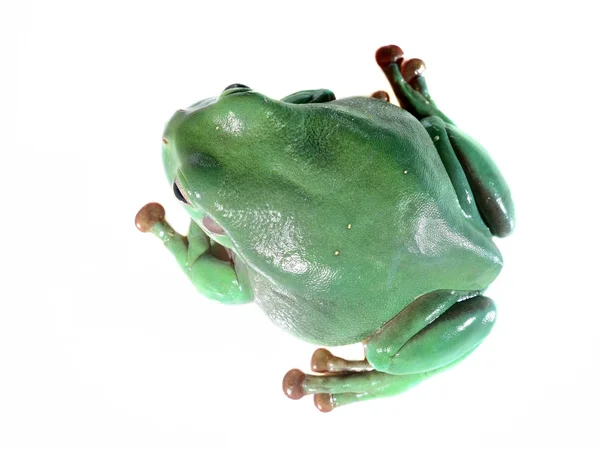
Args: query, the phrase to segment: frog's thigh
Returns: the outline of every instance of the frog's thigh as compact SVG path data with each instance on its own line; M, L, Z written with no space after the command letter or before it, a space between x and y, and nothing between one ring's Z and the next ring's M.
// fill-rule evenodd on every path
M392 374L402 374L421 373L441 368L452 363L474 349L490 332L496 317L496 309L492 300L483 296L472 296L467 292L445 291L436 291L420 297L404 309L366 342L366 358L376 370Z

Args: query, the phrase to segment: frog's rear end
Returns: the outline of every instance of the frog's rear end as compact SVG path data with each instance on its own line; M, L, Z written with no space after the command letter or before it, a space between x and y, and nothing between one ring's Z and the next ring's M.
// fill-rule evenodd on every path
M295 106L309 111L304 125L311 129L292 147L286 149L296 166L287 168L285 180L279 186L275 180L261 199L285 219L278 233L280 257L273 259L274 251L269 251L258 267L250 265L250 278L256 301L278 325L311 342L326 345L350 344L366 339L420 295L440 289L452 289L478 292L484 290L500 271L503 262L490 234L471 224L462 211L453 188L431 140L419 122L399 107L371 98L351 98L324 104ZM257 254L247 257L240 255L247 260L257 260ZM253 248L241 241L240 248ZM286 256L280 249L289 248Z

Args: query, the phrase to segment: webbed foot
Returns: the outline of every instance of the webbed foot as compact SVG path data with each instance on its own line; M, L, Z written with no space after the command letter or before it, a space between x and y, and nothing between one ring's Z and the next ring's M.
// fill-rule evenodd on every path
M335 356L329 351L323 348L319 348L314 353L311 359L311 369L320 375L307 374L298 369L292 369L284 377L282 385L284 393L291 399L297 400L312 393L315 407L322 412L329 412L338 407L362 400L395 394L391 392L394 385L394 391L399 392L409 388L420 381L416 376L398 376L376 371L372 367L367 360L348 360ZM402 383L404 388L399 388Z
M495 307L492 300L469 291L439 290L421 296L389 321L365 342L365 358L361 360L348 360L335 356L324 348L316 349L311 360L311 370L319 375L307 374L297 369L290 370L283 379L283 391L289 398L297 400L307 395L314 395L315 406L321 411L327 412L342 405L364 400L396 395L411 388L430 376L443 371L457 364L469 355L489 333L495 321Z

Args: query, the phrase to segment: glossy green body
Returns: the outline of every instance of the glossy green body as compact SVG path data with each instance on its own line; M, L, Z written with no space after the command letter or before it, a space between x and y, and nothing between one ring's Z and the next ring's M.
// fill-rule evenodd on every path
M313 104L292 104L276 101L249 90L224 95L213 104L176 113L164 132L170 182L177 177L191 204L210 216L226 230L236 257L236 269L253 293L254 299L277 324L312 342L329 346L363 341L421 294L441 289L481 291L499 274L502 261L488 229L477 218L467 218L431 139L419 121L403 109L381 100L363 97Z
M293 399L313 392L318 403L326 392L330 407L367 398L399 393L434 373L453 365L473 351L489 332L496 318L494 302L480 295L499 274L503 260L491 236L507 236L514 228L514 214L508 186L484 149L457 128L432 102L420 70L410 73L418 60L403 61L398 46L383 47L376 57L404 108L376 98L358 97L337 100L329 90L303 91L277 101L238 84L228 88L218 97L204 100L174 114L163 132L163 159L168 180L193 219L187 238L176 233L161 217L146 227L163 240L202 295L227 303L256 302L277 325L308 341L329 346L366 341L365 362L330 361L316 363L314 371L342 372L343 376L307 376L294 369L284 378L284 391Z

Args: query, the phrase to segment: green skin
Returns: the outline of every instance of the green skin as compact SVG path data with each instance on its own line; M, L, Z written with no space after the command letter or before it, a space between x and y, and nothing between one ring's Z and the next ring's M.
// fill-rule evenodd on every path
M294 369L285 376L283 389L293 400L311 393L322 412L355 401L400 393L433 374L450 367L471 353L491 331L496 315L493 300L481 295L500 272L503 260L491 237L508 235L514 227L514 212L509 190L500 173L483 148L457 128L431 101L418 60L404 61L396 46L378 51L378 61L390 81L402 108L378 98L358 97L337 100L329 90L303 91L275 101L244 86L227 88L219 97L208 99L176 112L164 128L163 159L168 181L192 218L187 238L176 233L162 217L151 220L146 229L162 239L202 295L230 305L255 301L277 325L310 342L326 346L365 342L365 361L346 361L320 349L313 358L313 370L331 375L308 375Z

